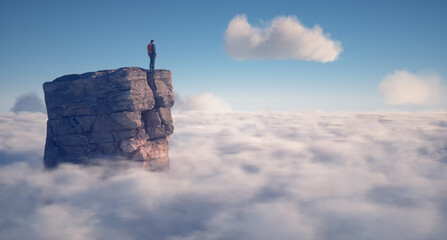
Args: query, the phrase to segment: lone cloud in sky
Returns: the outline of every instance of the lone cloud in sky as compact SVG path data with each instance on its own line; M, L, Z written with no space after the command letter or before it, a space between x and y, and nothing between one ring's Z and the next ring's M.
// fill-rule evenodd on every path
M341 42L331 39L329 35L325 34L320 26L316 25L312 28L308 28L300 23L300 21L294 16L278 16L263 28L255 27L249 24L245 15L236 15L230 22L226 31L225 40L225 46L228 53L231 57L238 60L255 59L290 59L311 61L324 62L331 62L336 60L338 56L342 51Z

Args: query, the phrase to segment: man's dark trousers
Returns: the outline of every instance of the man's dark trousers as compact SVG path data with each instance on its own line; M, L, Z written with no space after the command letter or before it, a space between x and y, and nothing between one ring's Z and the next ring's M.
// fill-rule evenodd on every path
M151 54L150 57L150 70L154 70L155 61L155 57L156 58L154 54Z

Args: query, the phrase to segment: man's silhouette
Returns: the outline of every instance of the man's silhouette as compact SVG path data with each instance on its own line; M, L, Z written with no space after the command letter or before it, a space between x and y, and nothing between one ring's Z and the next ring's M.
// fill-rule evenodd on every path
M147 47L148 55L150 58L150 70L154 70L155 60L156 56L157 58L155 43L154 45L154 40L151 40L150 45L149 43Z

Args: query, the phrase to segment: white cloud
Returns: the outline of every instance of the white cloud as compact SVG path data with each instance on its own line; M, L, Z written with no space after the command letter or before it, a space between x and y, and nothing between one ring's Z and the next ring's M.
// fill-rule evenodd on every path
M188 111L197 111L209 113L217 113L221 112L222 113L231 111L231 106L227 103L221 98L217 96L212 93L200 93L202 94L182 96L176 94L175 99L175 103L173 111L181 111L179 112Z
M225 40L225 45L228 53L231 57L239 60L252 59L291 59L324 62L331 62L336 60L338 56L342 51L341 42L332 40L328 34L324 34L322 28L316 25L312 28L308 28L300 23L298 19L294 16L281 16L274 19L263 28L251 26L245 15L236 15L230 22L226 31Z
M0 115L0 166L14 161L33 160L35 166L41 164L40 156L43 154L42 138L45 137L46 131L46 121L47 117L46 114L36 112L36 113L23 112L15 113L11 112L9 113Z
M441 102L441 91L442 87L440 82L440 77L435 74L418 75L403 70L399 70L386 76L378 86L378 90L388 104L396 105L405 104L435 104Z
M33 93L28 93L22 95L17 98L15 102L13 108L12 106L11 111L16 112L24 111L29 112L40 112L44 113L46 112L46 108L44 105L42 100L37 94Z
M0 158L0 239L59 239L65 232L64 239L168 239L172 240L221 239L302 239L306 240L327 239L446 239L447 217L447 115L443 113L376 113L366 114L297 112L293 113L250 113L232 112L224 114L206 114L190 111L173 113L176 129L171 142L171 168L169 173L151 173L132 167L117 170L104 166L85 167L73 165L63 165L55 171L42 171L42 165L34 166L36 155L41 159L44 142L45 114L0 115L0 134L1 146L15 146L13 153L23 152L22 161L5 161L5 157ZM23 139L19 147L11 137ZM2 147L0 153L8 150Z

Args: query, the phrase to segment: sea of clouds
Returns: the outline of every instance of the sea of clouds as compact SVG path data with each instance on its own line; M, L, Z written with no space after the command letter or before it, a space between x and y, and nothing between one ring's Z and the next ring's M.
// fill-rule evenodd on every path
M198 111L174 111L175 131L172 137L170 154L171 170L165 173L148 172L131 165L119 168L112 164L87 167L66 164L53 171L44 171L42 162L45 134L46 115L42 113L9 113L0 115L0 239L68 239L161 239L178 240L213 239L289 239L323 240L348 239L356 240L369 239L414 240L447 238L447 113L343 113L297 112L282 113L265 111L247 112L206 113Z

